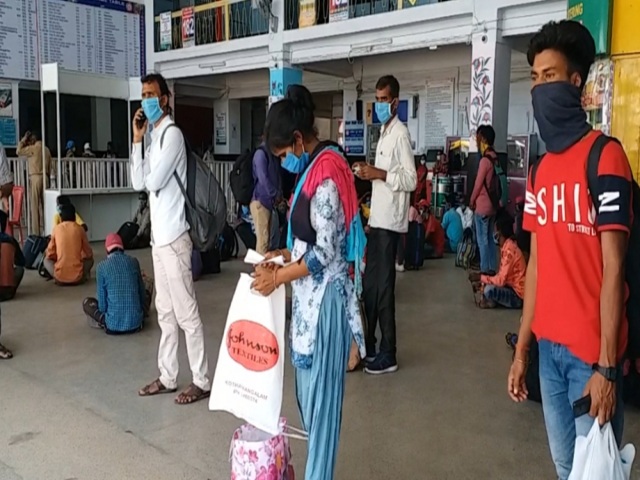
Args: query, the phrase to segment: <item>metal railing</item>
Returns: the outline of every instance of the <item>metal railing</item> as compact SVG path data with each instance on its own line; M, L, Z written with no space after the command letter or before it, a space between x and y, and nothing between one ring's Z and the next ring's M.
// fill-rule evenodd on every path
M132 189L129 164L129 159L109 159L87 158L77 158L73 157L61 159L61 171L58 175L62 182L62 189L67 190L84 190L98 193L107 191Z
M220 184L225 196L227 207L227 219L230 224L233 224L237 218L238 209L238 205L232 193L229 180L230 174L233 168L233 162L207 161L207 164Z
M260 35L267 34L269 30L269 17L257 6L255 1L249 0L220 0L208 3L197 2L193 9L195 25L195 45L203 45ZM183 10L173 11L171 18L171 50L183 48L182 29L182 18ZM156 16L154 20L154 48L156 52L162 51L161 47L160 26L160 17Z
M439 3L453 0L344 0L340 1L334 0L285 0L285 29L289 30L342 21L349 19L390 12L395 10L404 9Z

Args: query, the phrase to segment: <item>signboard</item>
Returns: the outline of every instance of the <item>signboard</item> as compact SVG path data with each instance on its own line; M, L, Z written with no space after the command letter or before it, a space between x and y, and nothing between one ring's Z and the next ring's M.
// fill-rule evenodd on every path
M17 130L16 119L7 117L0 117L0 142L3 146L8 147L12 147L17 145Z
M11 83L0 83L0 116L13 117L13 106L12 91L12 87Z
M195 20L194 11L193 7L182 8L182 44L183 48L190 47L195 45Z
M364 121L346 121L344 125L344 147L347 154L356 155L364 155Z
M215 115L215 145L227 145L227 135L226 116L226 112L222 112Z
M332 22L341 21L345 20L349 18L349 0L330 0L330 4L329 21Z
M299 28L302 28L316 25L316 13L315 0L299 0L299 17L298 22Z
M145 37L144 6L124 0L12 0L0 2L0 77L21 80L39 80L39 63L58 63L61 69L124 78L143 75L145 69Z
M605 55L609 53L610 49L611 26L611 0L568 0L567 7L567 19L578 21L588 29L594 38L596 46L596 53Z
M165 12L160 14L160 51L170 50L172 46L172 19L171 12Z

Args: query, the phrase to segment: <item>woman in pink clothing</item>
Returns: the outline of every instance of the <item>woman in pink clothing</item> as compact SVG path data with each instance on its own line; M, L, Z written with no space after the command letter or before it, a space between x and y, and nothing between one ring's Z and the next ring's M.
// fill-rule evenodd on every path
M495 139L495 130L489 125L482 125L477 128L476 138L478 151L482 154L469 206L474 210L474 221L479 252L481 272L485 274L495 274L497 267L497 252L493 237L495 226L496 207L492 202L489 190L492 184L493 176L495 175L494 166L497 161L497 155L493 147Z

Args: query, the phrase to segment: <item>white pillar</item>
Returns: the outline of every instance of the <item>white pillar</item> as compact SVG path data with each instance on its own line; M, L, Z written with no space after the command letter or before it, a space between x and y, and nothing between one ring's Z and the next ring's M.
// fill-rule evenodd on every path
M491 124L496 132L495 148L499 152L506 152L506 145L508 130L508 122L511 58L511 47L502 41L499 30L493 29L473 35L472 48L471 83L471 92L469 118L470 144L470 152L476 152L475 134L479 125Z
M356 85L345 85L343 91L343 114L342 116L344 121L357 121L357 112L356 105L358 98L358 94Z
M242 152L241 125L241 104L240 100L231 100L226 97L214 101L214 155L238 155Z
M93 150L106 150L107 144L111 139L111 111L110 98L95 97L91 99L92 127L92 131L91 146ZM83 145L77 145L80 154L82 150Z

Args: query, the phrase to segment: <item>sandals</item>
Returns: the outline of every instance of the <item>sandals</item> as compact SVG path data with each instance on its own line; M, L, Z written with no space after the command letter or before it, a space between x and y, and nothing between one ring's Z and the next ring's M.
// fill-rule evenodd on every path
M5 347L1 344L0 345L0 360L10 359L14 357L13 356L12 352Z
M165 394L177 392L177 388L170 389L165 387L162 383L159 378L147 385L140 390L139 389L138 395L142 397L158 395L159 394Z
M191 404L201 400L209 397L211 392L203 390L192 383L189 387L178 395L175 399L175 404L186 405Z

